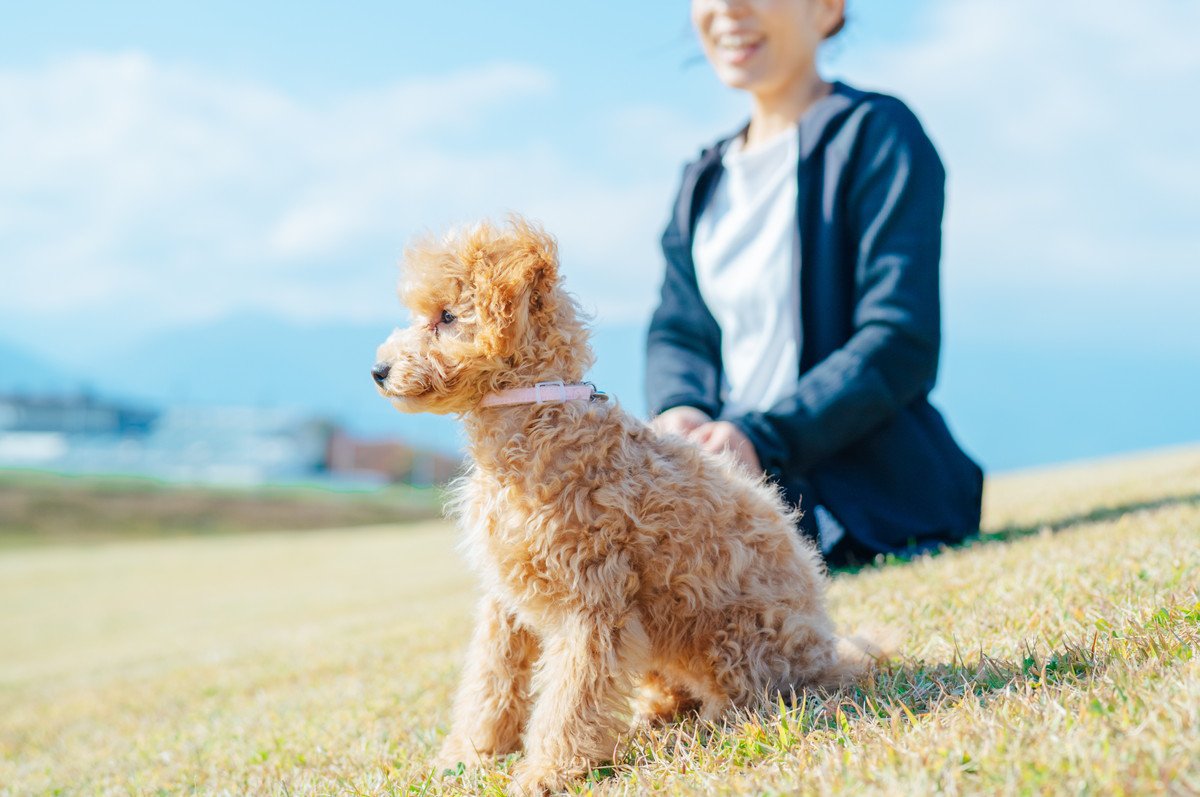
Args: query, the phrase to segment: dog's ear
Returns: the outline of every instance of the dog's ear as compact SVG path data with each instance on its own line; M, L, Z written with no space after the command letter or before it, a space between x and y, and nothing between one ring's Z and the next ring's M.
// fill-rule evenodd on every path
M509 357L518 350L531 324L546 312L557 277L557 247L553 238L538 227L517 216L512 216L506 229L495 235L491 240L476 248L474 276L475 302L483 327L478 338L479 345L488 356Z

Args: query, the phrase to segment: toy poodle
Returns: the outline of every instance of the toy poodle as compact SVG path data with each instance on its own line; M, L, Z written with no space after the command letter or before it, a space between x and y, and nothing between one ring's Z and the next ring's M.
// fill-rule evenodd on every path
M871 654L840 643L825 608L826 575L819 554L796 530L795 517L775 488L728 457L705 454L678 436L660 436L582 380L594 359L579 306L561 284L555 240L536 226L514 216L503 227L485 223L412 246L406 253L400 295L413 320L382 343L372 375L380 392L404 412L458 413L464 419L472 465L457 487L453 510L463 533L465 554L483 583L475 626L440 763L475 765L523 748L524 756L514 770L513 792L538 794L560 789L617 753L618 736L634 722L666 721L689 709L712 721L732 707L751 707L807 687L844 685L862 676L872 665Z

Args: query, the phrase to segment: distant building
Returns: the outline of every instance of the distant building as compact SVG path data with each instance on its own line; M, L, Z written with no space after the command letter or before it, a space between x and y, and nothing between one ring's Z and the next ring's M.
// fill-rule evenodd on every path
M125 441L148 437L158 416L156 412L100 399L88 392L70 395L0 395L0 466L42 468L71 469L79 444L86 441Z
M143 434L149 432L159 414L150 410L120 405L99 399L89 393L66 396L0 395L0 432L20 432L78 434Z
M173 480L250 484L311 479L325 473L327 441L333 429L332 424L297 411L239 407L180 407L163 411L151 434L145 439L141 454L145 469Z
M264 483L331 479L379 482L402 481L421 485L440 484L452 478L460 463L455 457L414 449L396 441L355 440L337 431L333 423L298 411L273 408L227 407L175 407L157 412L83 394L76 396L0 395L0 467L34 468L68 472L141 474L177 481L251 485Z
M463 463L461 459L438 452L414 448L397 440L363 440L354 438L340 431L335 431L329 438L327 461L331 475L353 478L358 476L423 486L446 484L461 472Z

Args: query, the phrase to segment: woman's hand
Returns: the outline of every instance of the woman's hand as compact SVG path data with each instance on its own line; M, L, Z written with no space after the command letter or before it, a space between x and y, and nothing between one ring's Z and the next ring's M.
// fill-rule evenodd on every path
M652 420L651 425L658 434L676 434L694 443L703 450L713 453L729 451L754 474L761 470L761 464L752 443L735 424L725 421L714 421L705 413L697 408L686 406L678 406L665 411Z
M688 439L696 444L703 450L713 453L728 451L754 474L763 470L754 446L737 425L727 421L710 421L695 428L687 435Z
M689 406L677 406L666 410L652 420L651 426L659 434L674 434L686 438L695 430L710 422L711 418L704 412L697 408Z

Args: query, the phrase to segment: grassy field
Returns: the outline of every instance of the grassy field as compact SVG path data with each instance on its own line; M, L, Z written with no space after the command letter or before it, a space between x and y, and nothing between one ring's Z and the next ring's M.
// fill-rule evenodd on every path
M295 530L390 523L433 518L440 514L440 490L397 485L366 491L338 491L306 485L243 489L182 485L138 477L104 476L79 476L16 470L0 470L0 546L24 546L32 544L124 540L136 537L188 536L274 530Z
M968 547L911 562L890 562L834 577L832 607L843 628L884 623L901 633L900 657L865 688L835 695L808 695L800 705L707 727L689 721L632 739L622 758L577 788L581 794L657 794L1200 793L1200 448L996 478L988 484L983 537ZM469 621L471 582L453 549L454 533L437 521L405 526L5 547L0 558L0 794L315 794L390 795L499 793L508 782L503 770L464 775L432 773L428 761L441 736Z

